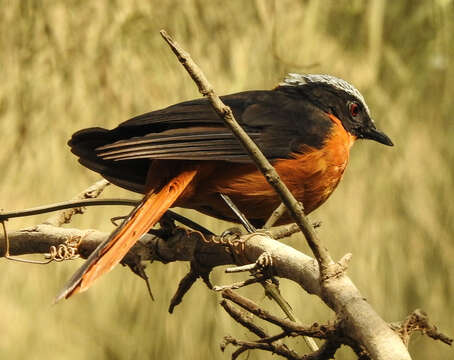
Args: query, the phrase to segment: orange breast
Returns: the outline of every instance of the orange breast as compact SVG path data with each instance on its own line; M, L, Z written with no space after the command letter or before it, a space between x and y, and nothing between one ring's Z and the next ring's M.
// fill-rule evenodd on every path
M321 149L313 149L300 156L296 156L292 162L288 161L283 161L275 167L297 199L303 203L306 215L322 205L334 190L341 179L348 162L349 156L349 151L355 140L355 137L346 131L339 120L334 115L330 115L334 125L330 134Z
M263 176L253 164L215 163L210 169L210 174L198 182L196 187L188 195L180 206L193 208L213 216L227 219L232 218L232 213L219 197L218 192L230 196L233 201L244 213L249 219L266 219L279 204L280 200ZM321 149L312 148L302 149L303 154L295 153L294 158L279 160L273 164L282 179L297 199L303 203L307 215L322 204L326 200L336 187L341 179L349 158L349 151L356 137L348 133L337 118L330 115L334 126ZM289 222L290 218L284 219L281 223Z

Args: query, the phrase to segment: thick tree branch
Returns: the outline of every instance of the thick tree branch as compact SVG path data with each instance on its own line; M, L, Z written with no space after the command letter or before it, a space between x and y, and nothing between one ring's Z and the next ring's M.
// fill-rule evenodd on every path
M202 266L210 268L222 265L236 264L235 259L226 249L233 245L219 237L211 237L186 229L176 228L171 235L166 231L156 231L152 234L145 235L130 251L124 259L123 264L134 264L138 261L159 261L165 263L176 261L196 261ZM317 262L312 258L283 243L275 241L262 232L252 236L248 234L243 236L237 241L242 243L243 256L252 264L265 252L272 258L273 272L276 276L294 281L309 293L321 296L320 277ZM71 240L77 239L79 243L78 248L81 257L85 258L110 234L94 230L83 230L57 227L46 224L41 224L32 228L9 232L11 255L40 254L48 254L50 246L57 246ZM436 331L433 326L423 330L420 326L417 330L422 331L445 342L448 337ZM395 328L398 334L408 334L411 322L407 320L402 327ZM338 317L345 334L350 334L348 328L349 318ZM287 331L301 330L293 322L286 320L288 325ZM0 233L0 253L4 255L5 247L4 236ZM351 308L347 307L347 311L352 312L356 308L354 303Z

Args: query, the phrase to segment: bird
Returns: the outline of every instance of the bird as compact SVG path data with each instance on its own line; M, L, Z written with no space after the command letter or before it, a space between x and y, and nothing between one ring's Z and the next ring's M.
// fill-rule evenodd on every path
M56 301L86 290L98 278L118 264L138 239L156 224L168 209L175 206L193 209L210 216L230 221L238 221L219 195L226 194L253 224L261 226L280 203L280 199L254 164L245 150L216 113L205 97L180 103L134 117L109 130L98 127L84 129L74 133L68 144L82 165L100 174L114 185L145 195L129 215L89 257L58 294ZM272 164L281 178L308 214L325 202L341 180L349 159L350 148L357 139L368 139L393 147L391 139L376 127L363 96L353 85L337 77L324 74L301 74L289 73L278 86L270 90L252 90L221 96L222 101L231 108L236 119ZM293 221L289 215L284 215L279 222L283 224Z

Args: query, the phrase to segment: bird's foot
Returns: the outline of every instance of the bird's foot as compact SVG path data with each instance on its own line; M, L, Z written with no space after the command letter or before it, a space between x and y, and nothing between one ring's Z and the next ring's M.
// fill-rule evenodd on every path
M232 239L239 239L242 234L242 232L240 228L238 227L232 227L223 231L221 235L220 234L221 239L226 241Z

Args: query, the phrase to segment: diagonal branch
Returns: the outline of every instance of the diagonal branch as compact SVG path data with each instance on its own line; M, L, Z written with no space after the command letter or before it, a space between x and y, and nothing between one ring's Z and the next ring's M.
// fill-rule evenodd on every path
M221 300L221 305L232 318L237 322L254 334L261 338L267 338L268 336L264 329L253 323L245 314L238 310L225 300Z

